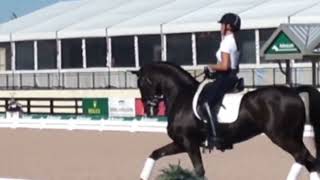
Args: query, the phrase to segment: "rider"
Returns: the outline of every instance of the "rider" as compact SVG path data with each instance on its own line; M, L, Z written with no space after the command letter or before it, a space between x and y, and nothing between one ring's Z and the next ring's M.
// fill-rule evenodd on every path
M232 89L238 81L237 75L238 71L239 55L239 48L238 43L236 39L236 34L240 29L241 24L241 20L239 16L233 13L227 13L222 16L222 18L218 21L221 25L221 39L220 46L216 54L217 60L217 64L209 64L205 70L209 71L214 73L215 80L209 88L209 94L204 103L205 114L206 113L209 120L209 132L208 143L210 149L214 146L219 149L223 149L225 144L217 126L217 115L216 117L218 107L217 103L221 101L225 93Z

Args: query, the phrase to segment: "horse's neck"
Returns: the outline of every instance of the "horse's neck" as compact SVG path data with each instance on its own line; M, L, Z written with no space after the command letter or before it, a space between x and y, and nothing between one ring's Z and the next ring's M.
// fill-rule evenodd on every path
M195 92L196 88L196 87L191 86L189 87L169 87L165 88L164 93L165 100L165 104L167 109L167 112L171 112L170 111L174 105L177 100L178 96L180 97L178 98L184 98L183 96L193 96ZM189 97L185 97L187 98Z
M168 113L172 108L172 107L177 99L178 95L180 97L186 94L190 95L190 93L194 93L190 96L193 96L199 84L197 81L191 78L187 77L182 73L183 74L179 76L181 78L171 77L169 79L167 73L164 73L160 79L166 79L166 81L162 81L161 86L163 94L165 98L165 103ZM184 93L187 92L189 93Z

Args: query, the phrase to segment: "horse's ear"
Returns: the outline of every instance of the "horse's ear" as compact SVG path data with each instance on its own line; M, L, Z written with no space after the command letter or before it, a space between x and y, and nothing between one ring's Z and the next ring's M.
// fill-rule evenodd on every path
M140 74L140 71L131 71L131 73L137 75L139 78Z

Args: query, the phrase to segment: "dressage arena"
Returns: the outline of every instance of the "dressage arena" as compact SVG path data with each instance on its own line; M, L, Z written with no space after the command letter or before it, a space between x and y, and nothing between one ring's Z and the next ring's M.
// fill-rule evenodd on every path
M0 129L0 145L1 149L0 158L0 177L39 180L130 180L139 179L140 172L148 155L155 149L170 142L166 134L162 133L142 133L94 131L75 130L77 131L61 130L14 129ZM234 150L223 153L215 151L210 154L207 152L203 156L206 172L208 179L225 180L283 180L285 179L293 161L289 155L274 145L263 134L243 143L235 145ZM191 169L191 163L186 154L164 157L163 159L158 160L151 179L154 179L161 169L168 166L168 164L177 164L180 162L183 167ZM304 172L302 180L308 180L306 172Z

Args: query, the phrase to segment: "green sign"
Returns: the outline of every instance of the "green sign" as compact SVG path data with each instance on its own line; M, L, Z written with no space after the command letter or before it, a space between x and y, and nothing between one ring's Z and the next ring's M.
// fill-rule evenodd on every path
M285 33L281 32L276 38L271 45L267 50L267 54L281 54L294 53L298 53L300 52L296 45L294 44L292 40L290 40L288 36Z
M83 109L83 113L87 115L95 115L104 116L108 116L108 99L106 98L85 98L87 99L83 99L82 104Z

